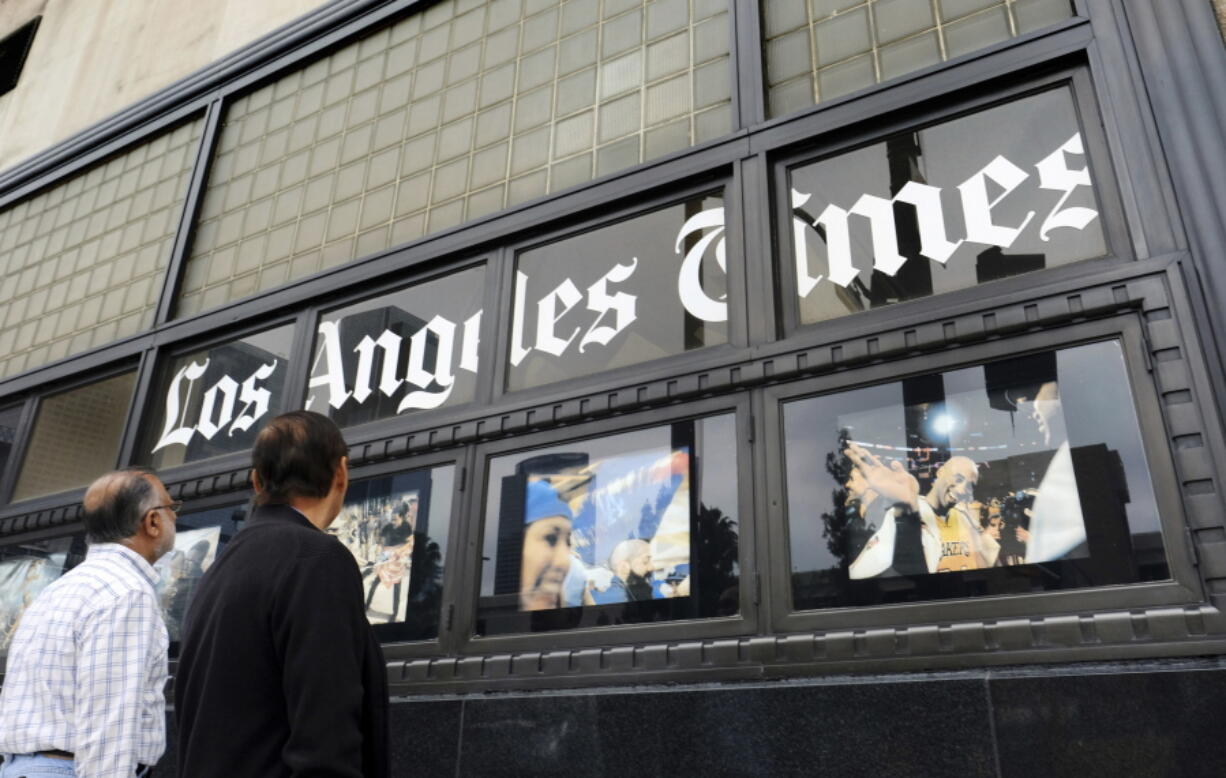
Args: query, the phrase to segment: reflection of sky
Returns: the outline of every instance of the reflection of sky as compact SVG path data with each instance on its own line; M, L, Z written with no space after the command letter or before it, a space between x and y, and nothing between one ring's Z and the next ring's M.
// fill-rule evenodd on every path
M886 460L903 456L888 448L905 446L901 382L787 403L784 409L788 500L793 571L822 570L838 565L822 536L822 513L833 512L832 492L839 486L826 470L826 457L837 445L839 428L848 428L853 439L881 447L870 449ZM1121 456L1131 500L1125 509L1133 534L1158 531L1158 515L1119 343L1103 342L1057 351L1058 384L1070 442L1073 447L1103 444ZM981 366L943 373L945 404L932 407L920 423L930 425L940 416L948 418L950 447L954 453L969 456L981 465L1013 456L1052 450L1029 414L991 409Z

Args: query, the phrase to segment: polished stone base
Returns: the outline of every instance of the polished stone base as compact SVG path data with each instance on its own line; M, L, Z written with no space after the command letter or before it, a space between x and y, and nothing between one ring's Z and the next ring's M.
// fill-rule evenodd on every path
M1215 660L1080 665L683 687L528 692L443 699L396 699L392 706L392 761L395 775L416 776L826 776L1226 776L1226 662ZM168 757L156 774L173 775Z

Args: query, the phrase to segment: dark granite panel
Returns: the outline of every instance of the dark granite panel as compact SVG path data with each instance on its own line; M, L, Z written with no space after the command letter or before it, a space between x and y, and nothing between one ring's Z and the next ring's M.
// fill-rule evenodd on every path
M555 696L466 702L460 775L667 776L778 776L782 775L869 776L987 775L995 772L984 682L952 679L929 682L824 686L745 687L706 691L621 693L590 696Z
M618 773L604 763L597 739L601 724L597 715L599 695L548 695L465 701L459 776L597 776Z
M931 682L813 686L798 685L603 697L600 709L601 741L606 763L621 762L614 774L757 776L801 775L846 776L878 776L985 775L994 771L985 687L981 681L951 679Z
M463 702L454 700L432 701L411 701L393 701L390 707L389 732L390 763L392 776L455 776Z
M998 678L990 680L1002 772L1004 778L1037 776L1220 776L1226 774L1226 737L1222 737L1222 725L1226 718L1226 671L1194 670L1093 675Z

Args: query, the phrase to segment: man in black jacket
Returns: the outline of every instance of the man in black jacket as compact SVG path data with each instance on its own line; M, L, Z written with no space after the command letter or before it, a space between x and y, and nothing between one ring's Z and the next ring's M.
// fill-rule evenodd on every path
M353 558L338 540L324 532L340 512L348 486L347 447L335 424L319 414L302 411L277 416L259 435L253 450L253 480L257 506L250 520L201 579L187 615L175 685L179 775L185 778L300 776L382 777L387 775L387 692L384 659L365 615L360 574Z

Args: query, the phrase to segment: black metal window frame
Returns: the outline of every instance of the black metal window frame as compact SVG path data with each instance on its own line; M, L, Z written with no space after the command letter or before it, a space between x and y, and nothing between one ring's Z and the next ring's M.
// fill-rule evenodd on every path
M639 411L625 416L529 434L475 446L471 486L465 490L463 520L459 529L463 536L462 568L454 592L457 617L452 642L453 651L467 653L498 653L539 648L543 643L554 649L596 646L614 642L656 642L680 637L693 638L716 637L750 633L757 628L756 598L754 563L754 515L752 499L752 463L748 455L751 430L748 397L742 392L675 406ZM484 532L489 460L498 456L613 435L632 430L658 427L681 421L694 420L726 413L734 413L739 456L737 461L738 493L737 517L740 579L738 615L733 616L552 631L548 633L481 636L473 635L481 580L480 556Z
M852 628L881 628L915 619L904 612L921 612L921 621L938 622L1040 617L1056 612L1189 605L1200 601L1205 592L1194 568L1194 557L1182 530L1186 522L1178 491L1172 487L1176 479L1161 418L1150 412L1160 404L1148 367L1141 318L1136 309L1118 313L965 346L946 352L871 365L853 373L840 373L770 386L764 393L766 427L777 432L776 445L767 448L767 491L778 498L772 501L771 523L778 531L772 533L772 612L774 626L781 631ZM1033 593L891 605L798 610L792 600L787 489L782 441L782 405L789 401L906 379L911 376L973 366L1035 350L1051 350L1111 340L1121 344L1143 446L1149 461L1149 474L1157 501L1171 580L1162 582L1129 584L1114 592L1110 586L1058 592L1059 604L1051 593Z
M1064 88L1070 92L1084 137L1085 156L1101 211L1106 251L1097 257L1043 270L1046 279L1088 278L1119 263L1136 261L1125 227L1126 217L1105 135L1096 118L1100 115L1088 69L1082 65L1053 63L1056 69L1038 74L1019 74L1001 79L999 84L979 84L966 95L916 112L897 112L869 125L850 128L824 144L777 155L773 165L774 226L779 255L776 263L781 332L790 333L821 330L826 336L872 328L875 311L866 311L806 325L799 320L796 277L788 261L790 209L780 205L788 202L790 171L798 166L835 157L872 144L899 132L918 130L1009 103L1036 94ZM1029 274L992 281L994 293L1024 295L1035 280ZM987 290L979 286L942 293L943 305L952 306L981 298ZM907 301L896 305L908 306L917 301Z
M1171 123L1151 111L1149 100L1187 112L1189 102L1147 92L1142 65L1186 73L1164 55L1159 34L1209 11L1182 0L1174 20L1155 19L1145 0L1075 0L1076 18L787 116L767 120L757 0L730 0L734 129L718 139L179 321L170 316L226 101L429 2L337 2L0 177L2 208L183 121L206 116L203 134L154 327L150 331L0 382L0 403L26 403L17 443L0 487L0 497L10 495L40 396L62 390L71 376L96 378L140 364L134 408L144 407L165 356L294 319L296 376L285 398L303 397L319 311L477 263L487 263L487 284L480 379L473 403L352 430L350 455L356 478L453 461L461 469L447 554L444 602L455 621L434 642L388 646L394 691L578 685L639 679L763 677L884 668L942 667L1059 659L1210 653L1226 646L1226 546L1216 466L1226 454L1214 395L1222 385L1221 354L1208 329L1215 316L1200 287L1207 272L1187 251L1215 228L1211 212L1193 211L1187 227L1175 191L1187 192L1188 154L1161 147ZM934 364L968 364L1019 349L1064 345L1106 337L1122 341L1160 506L1174 583L1055 593L1010 601L1008 622L977 619L981 606L967 601L878 608L860 615L794 612L776 569L786 557L786 525L779 499L778 401L784 397L884 380ZM1109 251L1105 257L813 325L797 326L781 276L782 174L790 164L866 143L896 127L917 126L1059 83L1071 85L1087 140ZM746 448L737 466L749 474L742 486L741 613L736 619L472 639L483 473L490 454L732 408ZM678 359L509 394L500 390L507 343L498 330L510 317L515 248L627 215L723 183L728 216L732 314L729 343ZM170 471L171 494L199 506L233 500L249 488L246 465L235 454ZM79 516L79 491L0 507L0 535L17 539L71 530ZM129 462L137 429L130 412L122 459ZM1190 119L1192 137L1205 137L1204 121Z

